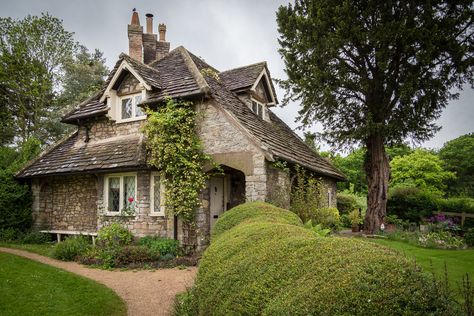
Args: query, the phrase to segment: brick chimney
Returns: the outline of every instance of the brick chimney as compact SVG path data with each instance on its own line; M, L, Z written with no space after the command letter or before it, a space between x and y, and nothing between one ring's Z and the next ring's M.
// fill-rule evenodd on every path
M138 13L135 8L133 10L131 22L128 26L129 50L129 56L134 59L138 61L142 62L142 52L143 42L142 38L143 32L143 27L140 25Z
M147 12L146 17L146 32L143 36L143 50L144 56L143 61L146 65L147 64L155 60L156 58L156 51L157 35L153 33L153 14Z
M163 57L167 54L169 53L170 47L170 43L166 41L165 36L166 38L166 25L162 23L158 25L159 38L159 40L156 44L156 59L159 59Z
M170 52L170 43L166 41L166 24L158 24L159 41L157 38L157 34L153 34L153 14L149 13L146 14L146 33L143 33L143 27L140 25L138 13L135 8L133 10L131 24L128 25L129 51L129 56L138 61L143 62L146 64L150 63L155 60L163 57Z

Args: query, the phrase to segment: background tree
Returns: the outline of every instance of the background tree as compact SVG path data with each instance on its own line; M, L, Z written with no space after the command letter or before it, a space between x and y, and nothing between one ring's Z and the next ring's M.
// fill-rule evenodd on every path
M448 191L451 195L458 195L474 197L474 133L471 133L446 142L438 154L445 164L445 168L448 170L456 173L456 180L451 181L449 182Z
M48 14L43 14L39 17L29 15L22 20L14 20L10 18L0 18L0 76L1 80L0 87L2 106L10 116L7 121L12 123L4 126L10 136L2 140L2 144L8 142L18 144L33 136L45 142L49 142L58 137L57 123L60 112L60 105L54 99L54 91L59 89L60 81L65 63L71 59L76 45L73 39L73 33L65 31L60 20Z
M280 52L285 61L288 78L280 83L288 92L285 101L300 101L302 106L298 120L304 125L310 125L316 121L321 122L325 128L324 136L329 143L341 147L362 144L367 150L364 166L368 185L368 208L365 221L365 229L370 232L377 230L386 213L389 165L384 146L400 142L408 138L418 141L429 139L439 129L434 123L450 99L457 96L450 89L459 88L468 81L473 86L474 43L473 28L474 5L472 1L442 1L438 0L427 2L399 1L358 1L296 0L294 5L281 6L276 14L280 36Z
M64 75L62 79L62 87L63 89L59 98L59 102L67 106L73 106L83 101L100 90L109 71L105 64L105 59L102 52L97 49L93 52L90 52L84 45L79 45L74 57L64 65Z
M444 170L442 160L435 154L426 150L418 149L411 154L404 156L400 156L393 159L390 164L391 168L391 177L390 184L393 186L409 186L416 187L424 191L437 194L441 196L444 194L447 187L446 182L451 179L455 179L455 174L452 172Z

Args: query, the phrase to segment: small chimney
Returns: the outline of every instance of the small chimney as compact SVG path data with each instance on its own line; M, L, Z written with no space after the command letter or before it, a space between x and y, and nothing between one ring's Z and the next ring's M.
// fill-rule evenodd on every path
M161 23L158 28L159 34L159 41L161 42L165 42L166 40L165 41L166 33L166 25Z
M149 13L147 13L146 16L146 33L148 34L152 34L153 32L153 14Z
M140 25L138 13L135 8L133 10L131 22L128 26L129 50L129 56L134 59L141 62L143 61L143 53L142 55L143 43L142 37L143 33L143 27Z

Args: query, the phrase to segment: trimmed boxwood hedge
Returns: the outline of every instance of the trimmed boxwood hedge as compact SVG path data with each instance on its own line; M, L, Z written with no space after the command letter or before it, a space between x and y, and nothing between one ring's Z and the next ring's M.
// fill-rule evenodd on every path
M244 222L267 221L265 222L283 223L300 226L304 225L303 224L300 218L294 213L290 211L276 207L276 206L263 202L249 202L235 207L231 210L224 213L215 224L211 233L212 240L219 236L224 232Z
M434 283L429 276L422 273L404 257L385 247L354 239L319 237L310 230L301 227L299 222L286 211L261 203L252 203L235 208L223 216L216 224L211 245L203 255L195 285L176 305L176 315L340 315L434 315L443 313L445 308Z

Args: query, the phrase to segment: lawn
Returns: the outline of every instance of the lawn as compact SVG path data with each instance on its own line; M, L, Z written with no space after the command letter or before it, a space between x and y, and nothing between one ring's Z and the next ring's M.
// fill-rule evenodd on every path
M426 271L433 272L438 276L443 277L444 275L444 266L446 262L448 273L448 278L452 289L458 289L458 284L467 272L470 276L471 281L473 281L474 275L474 250L446 250L422 248L403 242L380 239L366 239L368 240L397 250L403 253L410 258L414 258L419 265Z
M126 315L126 308L124 302L111 290L96 282L53 267L10 254L0 253L0 302L0 310L2 315Z
M51 257L52 252L56 244L54 243L38 244L30 244L8 243L4 243L0 242L0 247L11 248L13 248L27 251L39 254L44 256Z

